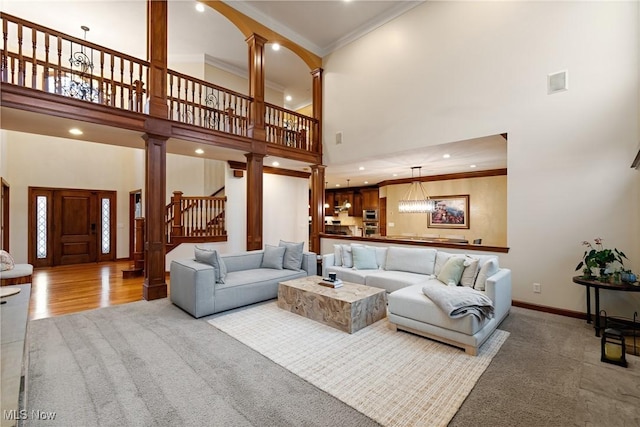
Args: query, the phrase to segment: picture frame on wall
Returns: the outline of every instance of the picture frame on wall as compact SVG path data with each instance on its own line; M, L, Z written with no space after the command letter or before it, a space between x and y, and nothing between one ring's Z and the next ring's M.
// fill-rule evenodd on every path
M453 195L430 197L434 202L435 209L428 214L428 228L463 229L470 229L470 223L469 200L469 194L465 195Z

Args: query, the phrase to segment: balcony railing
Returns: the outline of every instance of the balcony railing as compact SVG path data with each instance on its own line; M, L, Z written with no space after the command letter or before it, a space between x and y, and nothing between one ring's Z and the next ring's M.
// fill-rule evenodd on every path
M1 78L3 82L126 110L139 112L143 112L144 86L148 72L148 62L144 61L15 17L2 13L0 16L2 20L3 42L1 56Z
M0 12L3 35L0 76L2 83L24 87L133 112L146 113L146 106L150 63L25 20ZM252 98L205 81L169 70L167 77L167 91L168 119L234 135L248 136ZM317 120L271 104L265 104L265 124L266 142L320 154L320 148L317 139L319 125Z
M168 99L170 111L170 119L206 128L243 136L247 136L248 123L247 119L252 101L250 97L228 90L208 82L191 77L169 70L168 74L169 80Z
M313 152L317 152L318 148L312 143L317 139L313 137L317 134L318 120L285 109L272 104L266 103L266 118L265 122L266 140L268 142Z

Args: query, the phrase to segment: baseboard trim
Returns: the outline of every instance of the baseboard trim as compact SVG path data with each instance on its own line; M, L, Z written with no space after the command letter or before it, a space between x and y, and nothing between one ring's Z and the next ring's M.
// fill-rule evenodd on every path
M585 320L587 319L586 313L545 306L541 305L533 304L525 302L513 300L511 305L518 307L554 314Z

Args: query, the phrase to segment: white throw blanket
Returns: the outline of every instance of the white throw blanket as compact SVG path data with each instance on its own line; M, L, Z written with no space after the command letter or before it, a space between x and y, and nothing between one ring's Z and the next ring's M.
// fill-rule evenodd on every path
M440 308L452 318L457 318L469 315L475 315L481 322L486 318L494 318L494 309L492 300L481 292L465 286L449 286L433 283L426 283L422 289L424 294Z

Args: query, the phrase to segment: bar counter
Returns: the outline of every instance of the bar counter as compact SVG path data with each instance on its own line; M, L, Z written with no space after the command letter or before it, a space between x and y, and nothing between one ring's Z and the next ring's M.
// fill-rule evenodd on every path
M320 238L343 240L349 240L361 242L371 242L384 243L401 244L431 247L437 247L468 250L473 251L479 251L505 253L509 253L509 247L482 245L484 244L470 244L458 239L436 238L431 238L416 236L409 237L399 236L390 236L367 237L321 233Z

